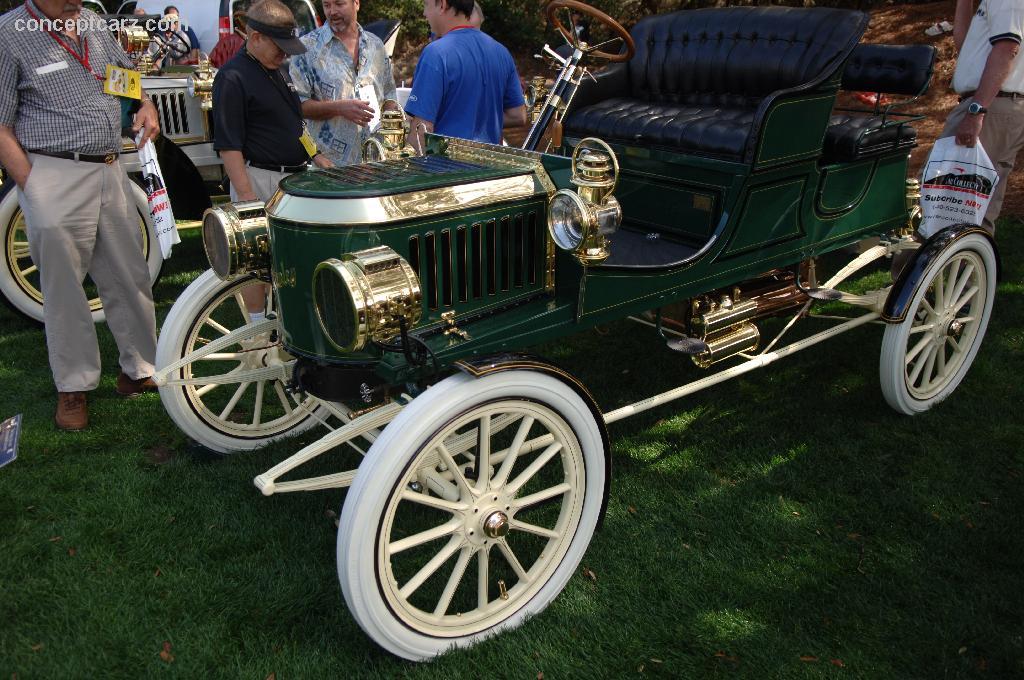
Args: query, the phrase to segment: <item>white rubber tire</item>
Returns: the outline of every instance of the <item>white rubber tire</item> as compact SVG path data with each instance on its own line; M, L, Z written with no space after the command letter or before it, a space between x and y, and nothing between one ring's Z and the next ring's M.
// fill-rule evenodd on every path
M911 302L905 319L900 323L886 326L880 356L880 383L887 403L898 412L908 415L924 412L950 395L966 375L981 345L990 317L995 294L997 263L992 245L986 237L975 233L954 241L929 265ZM951 326L962 323L958 335L952 335ZM940 303L935 299L940 291L944 300ZM958 294L956 287L962 284L963 288Z
M233 453L253 450L276 440L301 433L320 422L313 416L327 417L315 396L306 395L304 403L309 405L308 411L297 410L292 418L282 417L268 423L259 423L260 427L249 429L213 413L191 387L179 385L164 385L158 390L166 412L184 433L202 446L219 453ZM157 348L156 363L158 370L182 359L194 344L198 325L222 299L231 301L233 294L240 288L253 282L249 278L226 283L220 280L213 270L207 270L188 286L180 295L170 311L160 331ZM182 377L191 370L189 364L169 378Z
M532 371L516 370L474 378L461 373L451 376L421 394L390 423L366 455L346 498L339 524L337 555L339 576L346 603L359 625L375 642L396 655L411 660L427 660L455 647L465 647L505 630L517 627L526 619L541 612L560 593L579 566L599 520L606 480L606 462L602 433L585 401L564 383L555 378ZM406 490L403 480L426 466L413 466L431 441L455 431L461 419L494 405L498 407L510 404L549 409L556 413L581 450L582 474L577 467L574 478L581 481L582 500L575 491L562 501L560 512L580 512L554 548L544 547L536 564L540 564L536 585L526 585L521 597L510 599L511 604L481 618L469 629L417 626L401 619L389 601L379 569L391 575L391 561L381 567L378 546L389 540L389 529L383 528L397 492ZM446 608L440 616L458 621L462 614L449 615ZM541 565L548 550L556 557Z
M15 310L29 318L42 323L44 319L43 314L42 295L34 283L27 280L16 273L10 246L15 236L16 226L22 218L17 189L13 186L4 194L0 204L0 228L2 228L2 252L0 264L0 293ZM141 219L145 221L146 231L143 247L150 275L151 286L159 277L163 261L149 213L148 201L143 190L132 181L131 185L134 202ZM98 299L90 300L93 320L98 323L104 320L104 312Z

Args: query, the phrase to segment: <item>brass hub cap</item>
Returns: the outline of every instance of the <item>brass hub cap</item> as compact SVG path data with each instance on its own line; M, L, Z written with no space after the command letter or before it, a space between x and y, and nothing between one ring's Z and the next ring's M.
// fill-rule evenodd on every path
M500 511L495 511L485 518L483 525L483 532L490 538L501 538L507 535L509 531L509 521L507 515Z
M958 320L952 320L947 327L946 335L958 340L962 334L965 328L965 322Z

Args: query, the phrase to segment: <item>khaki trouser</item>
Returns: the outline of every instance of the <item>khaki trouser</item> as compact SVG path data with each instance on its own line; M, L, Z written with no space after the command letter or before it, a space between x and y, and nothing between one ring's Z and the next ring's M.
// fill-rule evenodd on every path
M258 199L266 204L277 191L279 182L290 174L261 169L249 166L246 166L252 188ZM231 184L229 193L232 202L238 201L236 190L234 184Z
M998 173L999 180L991 198L982 226L994 235L995 231L995 221L999 216L1004 198L1009 176L1013 168L1017 153L1024 145L1024 99L1014 99L1003 97L996 97L991 102L985 115L980 136L980 141ZM940 137L954 136L957 127L965 115L971 100L966 99L955 107L950 113Z
M153 375L157 336L148 267L143 256L139 219L127 177L117 161L109 165L53 158L29 153L32 168L24 190L18 189L19 204L24 212L31 256L39 270L44 303L45 332L50 365L58 392L90 391L99 384L101 365L97 337L83 283L87 273L93 278L104 307L107 322L118 346L120 369L134 380Z

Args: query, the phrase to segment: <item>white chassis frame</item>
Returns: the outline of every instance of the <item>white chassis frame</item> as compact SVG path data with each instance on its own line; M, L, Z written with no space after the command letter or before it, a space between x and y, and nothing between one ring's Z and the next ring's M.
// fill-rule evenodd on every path
M349 445L363 456L387 424L391 422L412 399L407 394L361 415L352 414L342 405L330 402L322 402L343 425L335 429L326 422L322 422L331 432L255 478L254 485L266 496L285 492L318 490L351 486L356 474L355 469L316 477L279 482L279 478L312 459L339 446ZM889 286L861 295L843 293L837 300L869 311L854 318L822 316L816 318L841 322L825 330L777 349L772 350L799 319L806 316L813 300L808 300L790 319L780 332L757 354L740 354L747 361L703 378L603 414L604 423L610 424L694 393L768 365L778 360L863 325L878 321L891 288ZM876 260L919 247L919 243L908 237L896 237L866 250L820 286L824 289L833 289L858 271ZM166 378L179 368L233 342L237 333L251 334L251 327L247 326L221 338L162 370L154 377L159 384L178 384ZM550 444L550 434L524 443L523 452L532 451ZM278 375L281 367L269 367L258 370L260 379L287 377ZM475 439L467 436L462 449L457 445L450 451L453 455L472 447ZM652 325L649 321L631 317L636 322ZM365 442L365 446L356 443L360 438Z

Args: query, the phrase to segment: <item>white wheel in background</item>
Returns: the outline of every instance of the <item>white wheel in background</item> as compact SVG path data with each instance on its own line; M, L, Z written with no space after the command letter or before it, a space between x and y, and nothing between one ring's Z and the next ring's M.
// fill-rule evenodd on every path
M598 522L605 486L606 466L602 433L585 401L561 380L536 372L516 370L474 378L461 374L451 376L420 395L389 424L364 458L340 515L337 551L339 576L347 605L364 631L381 646L406 659L426 660L453 647L463 647L522 623L526 617L539 613L559 594L579 565Z
M30 255L24 219L19 203L16 189L12 186L0 200L0 225L3 241L3 258L0 264L0 293L11 307L25 316L39 322L43 322L43 296L40 289L39 275ZM163 261L153 230L146 196L142 189L132 183L132 193L140 221L140 228L143 234L143 250L149 270L151 284L155 283L159 275ZM87 277L85 283L94 322L101 322L104 318L103 308L91 278Z
M186 365L168 376L168 380L194 380L195 384L163 385L159 391L165 410L184 433L205 447L223 453L252 450L276 439L302 432L319 422L313 414L322 409L319 400L309 394L298 400L286 392L281 379L263 380L232 379L231 375L268 366L282 365L282 375L290 376L294 360L269 333L240 334L237 342L216 353ZM156 362L158 369L178 361L212 341L250 324L241 293L244 288L264 284L251 278L225 283L208 269L183 291L169 313L160 331Z
M886 326L881 352L880 371L881 386L886 400L896 411L909 415L923 412L952 393L967 373L977 353L988 325L995 293L996 257L990 242L981 234L971 234L952 243L930 264L902 322Z

